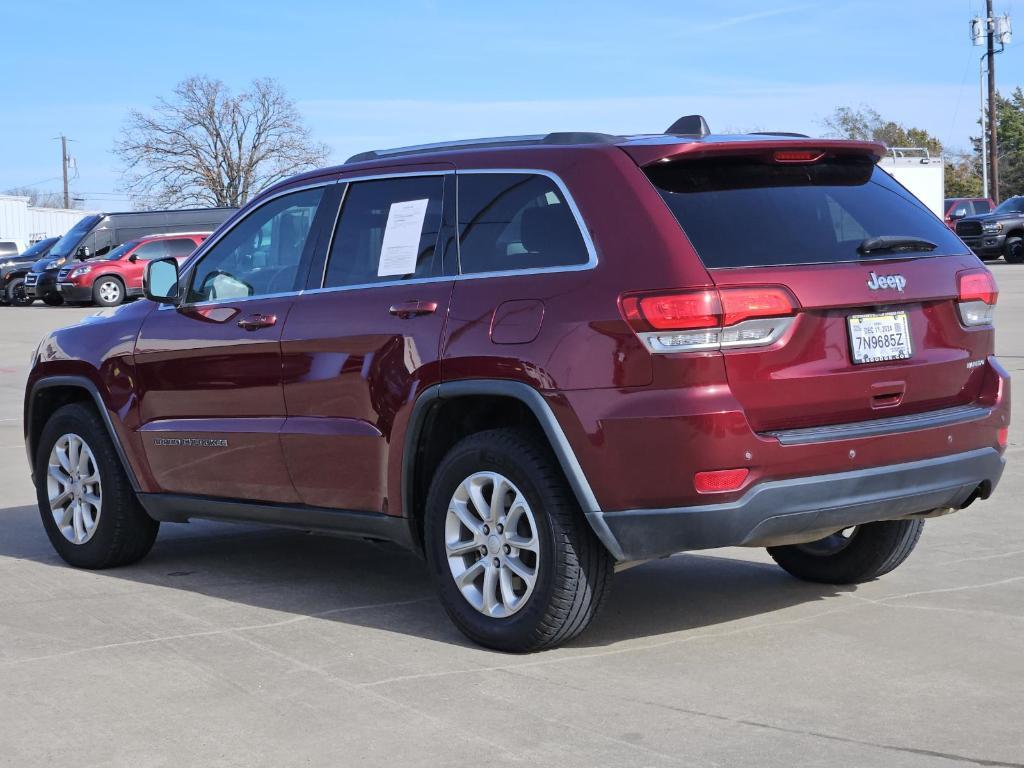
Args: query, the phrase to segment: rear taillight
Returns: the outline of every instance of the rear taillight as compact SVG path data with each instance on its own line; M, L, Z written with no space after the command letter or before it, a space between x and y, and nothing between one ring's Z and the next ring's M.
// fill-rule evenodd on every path
M993 276L987 269L978 269L958 273L958 308L962 323L968 327L991 325L993 320L995 308L998 296L998 289Z
M620 301L624 318L652 352L663 353L768 345L777 341L791 324L797 308L796 301L785 288L765 286L761 287L733 287L687 291L632 294L624 295Z

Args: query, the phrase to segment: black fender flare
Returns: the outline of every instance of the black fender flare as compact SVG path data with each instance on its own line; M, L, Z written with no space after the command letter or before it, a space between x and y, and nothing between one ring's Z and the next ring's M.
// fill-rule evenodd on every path
M566 436L549 405L537 390L522 382L503 380L480 379L445 382L426 388L415 401L405 435L402 462L402 513L411 520L413 516L412 492L415 473L416 447L419 443L427 413L438 400L477 395L508 397L520 401L533 413L541 427L583 511L590 520L591 514L602 510Z
M95 383L85 376L73 375L59 375L40 379L34 383L25 405L24 430L27 454L34 481L35 463L35 450L37 446L33 445L30 432L37 395L42 390L55 387L72 387L81 389L89 394L104 423L133 490L138 493L141 487L113 424L112 419L99 390Z

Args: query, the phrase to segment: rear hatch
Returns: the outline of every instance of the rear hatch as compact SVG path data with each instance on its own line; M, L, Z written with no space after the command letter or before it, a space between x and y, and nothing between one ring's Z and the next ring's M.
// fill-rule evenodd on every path
M986 356L992 353L991 305L996 300L991 275L936 216L876 165L871 145L808 147L760 144L748 154L731 145L725 152L690 152L652 162L643 169L671 210L714 281L722 302L754 302L754 313L732 313L731 318L780 315L781 333L757 347L758 327L752 330L753 347L745 344L743 332L732 336L736 343L721 345L729 384L755 431L772 431L905 415L967 404L979 398ZM727 308L720 323L730 325ZM762 302L757 287L767 289Z

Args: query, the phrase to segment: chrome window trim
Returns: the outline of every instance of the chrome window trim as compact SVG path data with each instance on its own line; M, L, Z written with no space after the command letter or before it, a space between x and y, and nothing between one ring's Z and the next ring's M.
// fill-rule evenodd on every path
M283 196L316 188L327 187L338 183L339 179L329 179L284 189L267 197L226 229L218 234L207 239L196 250L181 266L179 273L179 287L184 277L191 281L192 272L199 261L220 241L262 207ZM258 295L233 299L228 298L197 302L184 302L178 305L168 304L160 304L159 310L214 306L226 303L238 303L261 299L276 298L301 294L301 290Z
M177 305L160 305L159 310L210 306L227 303L242 303L255 300L324 293L444 282L584 271L594 269L598 264L597 251L589 230L572 194L559 175L551 170L532 168L483 168L453 169L379 173L369 172L325 180L286 189L266 198L252 212L281 196L313 188L385 179L424 176L466 175L485 174L529 174L547 177L558 187L574 217L588 254L588 261L583 264L462 274L459 261L460 274L329 287L324 287L330 253L348 190L346 189L339 203L325 253L324 265L319 288L306 289L232 299L222 299ZM183 277L193 269L198 261L225 236L250 216L251 212L215 238L211 237L182 266L181 273ZM456 232L456 249L460 247ZM456 216L458 211L456 197Z

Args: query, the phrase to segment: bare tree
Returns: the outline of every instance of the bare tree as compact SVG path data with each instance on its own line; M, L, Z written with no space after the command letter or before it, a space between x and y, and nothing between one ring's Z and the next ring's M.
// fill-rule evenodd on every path
M179 82L171 99L160 99L149 114L132 109L113 150L125 165L124 180L127 193L170 207L190 205L240 206L267 186L296 173L322 164L328 153L326 145L314 142L295 106L275 80L255 79L246 91L234 96L223 82L198 75Z
M29 206L45 208L64 208L62 194L56 192L41 191L33 187L15 187L6 191L5 194L14 196L29 197ZM80 207L80 202L72 200L71 204L73 208Z

